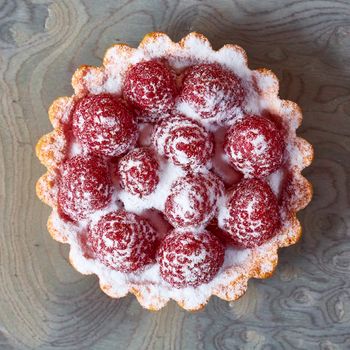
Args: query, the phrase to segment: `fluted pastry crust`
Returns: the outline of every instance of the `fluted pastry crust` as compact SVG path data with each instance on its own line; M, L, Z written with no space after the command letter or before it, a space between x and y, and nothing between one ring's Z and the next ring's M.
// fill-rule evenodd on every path
M52 237L62 243L69 243L65 232L61 232L54 222L54 218L57 207L57 190L58 170L66 155L68 142L63 131L69 120L74 103L77 99L89 93L96 93L103 92L108 83L109 79L121 79L117 74L112 76L111 65L115 64L114 58L118 57L126 63L131 56L135 49L123 44L111 46L106 53L101 67L82 66L73 74L72 83L75 93L72 97L61 97L54 101L49 109L49 117L54 130L41 138L37 144L36 149L37 156L48 171L37 181L36 190L39 198L53 209L48 221L47 227ZM296 216L297 212L308 204L312 196L312 185L302 176L301 171L311 163L313 158L313 150L311 145L302 138L292 135L296 152L292 155L298 159L291 166L289 170L292 175L292 180L294 196L289 204L289 209L280 232L262 248L256 248L252 250L252 255L246 267L230 267L220 273L225 274L224 282L215 286L212 294L231 302L246 293L248 278L267 278L271 276L276 267L278 260L278 248L289 246L297 242L301 235L301 226ZM152 292L153 286L142 283L143 285L131 284L127 290L117 290L110 282L100 276L100 288L111 297L120 298L129 292L134 294L142 306L151 310L159 310L168 302L169 298L163 297ZM270 83L260 90L260 94L266 99L270 98L280 102L281 109L289 115L289 123L295 128L301 124L302 118L301 110L296 103L278 98L279 83L277 77L270 71L263 68L252 72L262 81L266 78ZM173 43L164 33L150 33L145 36L139 47L146 51L151 49L160 42L166 43L166 55L171 55L171 52L187 52L187 41L195 39L207 47L211 45L203 35L196 33L191 33L178 43ZM245 52L241 47L234 45L225 45L221 50L228 50L232 56L240 55L247 66L247 57ZM197 310L204 306L208 300L197 304L181 298L175 301L183 308L189 310ZM82 269L75 256L75 250L71 249L70 256L70 262L79 271L84 274L95 273L87 269Z

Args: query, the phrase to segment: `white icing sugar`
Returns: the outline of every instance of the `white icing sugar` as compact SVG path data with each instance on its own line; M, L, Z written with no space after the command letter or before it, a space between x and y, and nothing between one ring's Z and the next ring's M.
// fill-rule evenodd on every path
M217 201L223 193L223 186L220 180L211 173L206 170L204 173L199 172L185 177L178 180L171 189L171 191L167 201L167 208L166 215L168 220L175 227L187 227L194 228L205 225L215 216L217 209Z
M270 92L271 90L277 92L278 92L278 83L276 80L275 76L263 74L259 74L259 78L255 81L257 81L257 84L262 93Z
M173 163L180 166L198 170L203 167L211 168L211 156L213 152L213 144L211 136L203 126L188 118L184 118L183 116L175 116L165 120L155 126L152 138L154 146L159 154L170 158ZM190 145L194 145L195 149L190 150Z
M92 94L98 94L103 93L105 89L104 84L104 79L103 74L102 72L96 73L96 71L95 70L91 70L87 72L87 73L84 77L84 81L87 86L89 90Z
M69 156L70 158L80 154L83 152L82 148L80 143L75 140L70 144L70 151Z
M125 210L138 214L140 214L144 211L148 209L156 209L164 212L164 207L166 199L170 191L171 186L178 178L183 176L185 173L183 169L171 163L171 162L164 161L160 163L160 180L154 192L147 196L141 197L129 193L124 190L120 190L118 194L118 199L122 201L124 205Z
M255 155L259 156L265 152L268 147L268 145L264 135L260 134L259 134L254 130L252 130L252 133L256 133L254 138L251 139L251 144L252 144L254 148L253 150L255 154Z
M67 142L65 137L63 133L59 132L54 132L53 134L49 134L49 138L54 138L54 142L47 142L43 143L41 147L41 152L43 156L44 154L45 164L50 167L55 167L63 161L65 157L65 153L67 145Z
M278 197L279 197L282 185L282 181L285 175L285 173L283 169L278 169L278 170L271 174L267 177L267 181L269 184L272 190L278 199Z
M115 210L121 209L121 205L119 204L118 199L117 191L113 191L111 200L107 206L99 210L95 211L91 214L90 214L86 220L85 220L83 225L86 226L91 222L92 224L96 224L102 216L103 216L112 211L117 211Z
M220 203L217 218L219 227L224 227L225 225L226 220L229 218L229 211L226 205L226 198L224 197L222 197L221 203Z
M168 161L161 161L160 181L155 191L150 195L141 198L121 190L113 193L111 202L107 207L95 212L77 226L63 221L56 212L52 212L52 225L62 236L66 237L71 246L70 259L77 270L83 273L94 273L99 276L101 285L108 287L108 294L120 297L125 295L134 288L138 289L142 296L142 305L160 307L170 298L182 302L186 308L195 308L206 302L211 295L240 276L248 276L250 270L255 262L253 256L258 254L267 255L276 244L278 239L292 231L289 223L284 223L284 233L255 249L240 249L226 248L225 261L219 272L211 282L194 288L190 287L179 289L173 288L160 277L158 262L147 266L144 270L128 274L115 271L92 259L85 257L77 237L90 221L97 222L102 215L122 207L127 211L147 217L160 234L164 235L171 228L159 212L164 210L164 205L171 186L177 179L185 174L184 170ZM286 124L291 128L286 151L291 159L291 164L301 168L302 156L295 143L295 130L298 125L297 118L292 115L293 111L282 105L277 96L259 95L252 88L252 71L247 67L244 54L239 50L226 46L218 51L213 51L208 43L192 35L187 37L183 47L173 43L165 36L160 36L156 40L145 44L137 49L123 50L116 47L110 49L105 56L105 72L104 81L94 75L92 70L85 78L92 93L109 92L120 95L126 70L132 64L145 60L161 57L167 58L170 65L178 72L191 65L200 62L217 62L232 70L240 78L247 93L242 109L236 108L237 119L243 118L243 113L259 114L265 109L281 115ZM200 118L187 103L179 103L176 109L186 116L201 122L204 127L214 133L216 146L211 169L222 178L226 185L230 186L239 180L239 174L232 169L223 153L223 135L232 121L223 126L218 126ZM258 85L263 90L275 90L276 81L270 75L254 74ZM139 142L140 146L149 146L151 142L150 137L153 127L146 123L139 124L140 135ZM278 170L267 178L274 193L279 195L283 172ZM244 281L228 288L225 293L227 297L233 298L241 293L245 286ZM220 210L217 217L220 227L228 214L224 205L225 199L223 196L218 202ZM84 152L75 140L70 146L70 157ZM256 149L263 151L265 144L259 136L255 139ZM268 273L274 267L267 261L259 267ZM178 201L183 207L187 203L184 198L178 197ZM96 81L98 86L94 87Z

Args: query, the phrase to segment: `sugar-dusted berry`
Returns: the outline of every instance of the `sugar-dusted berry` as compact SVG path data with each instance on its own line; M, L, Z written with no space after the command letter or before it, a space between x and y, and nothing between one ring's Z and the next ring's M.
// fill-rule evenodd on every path
M249 248L261 245L267 240L276 234L280 224L280 219L278 203L276 198L268 184L261 180L257 179L247 179L240 182L227 197L225 206L219 210L219 226L228 233L236 245Z
M123 89L124 98L136 108L139 112L141 120L152 121L167 115L173 107L175 102L176 90L177 92L175 74L163 61L157 60L150 60L137 63L129 68L126 74Z
M146 148L138 148L131 151L120 160L118 166L118 171L121 187L123 188L128 192L132 194L141 196L148 195L154 191L159 181L159 165L152 151Z
M228 131L226 135L224 149L227 156L233 167L242 172L247 177L256 177L261 178L266 176L277 170L282 165L285 146L284 137L282 130L276 123L266 117L256 116L246 116L240 121L233 125Z
M190 110L193 115L205 119L210 119L219 123L223 123L227 120L235 118L244 99L245 93L240 80L233 72L216 63L200 64L189 67L185 70L182 85L182 89L180 95L180 101L184 102Z
M154 145L159 153L169 159L175 164L185 168L194 168L200 166L204 166L210 161L213 154L213 136L205 128L195 121L180 115L176 115L165 119L159 122L155 127L152 139Z
M73 113L73 132L75 136L79 141L89 152L108 157L113 157L121 155L136 143L138 134L136 121L133 113L129 110L121 99L109 94L101 94L99 95L92 95L82 98L77 104Z
M233 243L232 239L229 233L220 228L218 222L217 217L214 217L208 224L206 227L206 229L216 236L223 245L226 246L232 245Z
M163 279L176 288L192 287L196 287L202 284L210 282L218 272L224 261L224 248L217 238L208 231L202 231L198 233L188 231L182 232L173 231L167 235L161 243L158 253L158 259L160 266L160 272Z
M110 202L113 189L112 181L109 172L108 166L99 158L95 156L75 156L64 163L61 170L61 176L59 184L58 197L58 205L61 212L70 218L75 221L82 219L93 212L102 208Z
M152 262L155 258L155 254L157 238L156 232L148 221L132 213L129 213L122 210L118 210L109 213L101 217L97 222L90 225L87 235L87 243L95 258L105 265L118 271L127 272L132 272L137 270Z
M190 173L174 182L170 190L170 193L165 202L165 215L169 222L175 227L191 227L202 226L211 220L217 212L218 201L223 192L223 185L219 178L209 171L207 174L201 173Z

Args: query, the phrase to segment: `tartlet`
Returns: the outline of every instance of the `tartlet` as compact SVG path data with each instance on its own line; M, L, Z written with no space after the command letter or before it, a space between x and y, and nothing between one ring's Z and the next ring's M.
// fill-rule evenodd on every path
M215 52L202 34L191 33L175 44L164 33L149 33L136 49L123 44L114 45L107 50L101 67L81 66L72 77L73 96L57 98L49 108L49 117L54 130L40 139L36 147L37 155L48 171L38 180L36 188L38 197L53 209L47 224L51 237L60 242L70 244L69 262L81 273L98 275L102 291L116 299L132 292L144 308L159 311L171 298L186 310L198 310L207 303L212 294L230 302L245 294L249 278L268 278L273 272L278 262L278 249L296 243L301 235L301 227L295 213L309 204L312 194L311 185L300 172L312 162L313 150L310 144L295 134L301 123L302 115L298 104L278 98L279 82L275 75L267 69L250 70L247 65L247 55L240 46L227 44ZM236 218L242 219L242 211L237 213L235 203L244 203L246 192L255 189L268 204L261 204L269 221L266 227L259 222L258 236L253 232L248 240L237 231L250 229L244 220L238 226ZM83 123L95 119L93 105L102 102L119 110L118 119L127 134L103 134L109 142L101 141L93 128ZM136 244L127 251L128 257L116 255L105 244L101 246L100 236L109 230L111 219L115 225L139 232L132 239L142 239L142 245ZM194 275L184 277L183 272L169 265L168 258L177 243L182 246L190 241L202 255ZM271 130L277 127L283 140L276 138L271 149L281 148L270 156L265 149L271 145L249 143L260 151L251 160L249 155L236 147L250 137L246 130ZM147 62L153 62L154 76L160 76L167 83L160 96L147 95L153 102L146 101L137 95L133 78L143 74L148 69ZM220 99L197 100L203 78L214 75L224 94ZM88 206L80 204L65 191L71 184L64 183L79 183L79 200L84 201L84 193L94 193L94 200ZM196 213L189 217L178 203L185 198L192 199L196 196L202 196ZM197 151L185 157L176 153L184 137ZM142 159L141 184L135 180L129 169L135 161ZM81 183L79 169L91 166L91 183ZM188 274L195 268L181 258L177 257L177 264L189 264ZM261 164L255 159L262 152L268 161ZM132 114L135 121L131 123L128 112ZM184 134L183 127L192 132ZM170 70L163 74L162 67ZM76 162L83 157L83 164ZM114 250L118 248L108 241ZM132 254L140 254L135 260ZM98 184L103 177L103 186Z

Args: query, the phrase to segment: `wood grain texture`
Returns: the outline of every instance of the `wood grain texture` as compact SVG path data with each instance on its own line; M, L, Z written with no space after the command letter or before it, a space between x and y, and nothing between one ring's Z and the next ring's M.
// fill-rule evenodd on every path
M277 1L241 0L204 1L188 0L115 1L69 0L2 0L0 6L0 225L0 349L130 349L205 349L316 349L329 350L350 348L350 46L350 1L294 0ZM175 41L194 29L205 34L216 49L229 42L241 45L247 51L251 68L266 67L273 70L280 79L281 97L296 101L304 110L304 121L299 133L315 146L315 162L304 172L314 185L314 200L300 215L305 234L299 244L281 251L279 268L272 279L250 281L247 294L232 305L214 297L203 312L191 313L180 310L173 302L156 314L143 310L132 296L113 301L100 291L96 277L79 275L67 262L67 247L51 240L45 226L49 211L35 196L35 181L45 171L34 155L34 147L39 137L51 129L47 116L47 108L56 96L71 95L70 77L80 64L100 65L105 50L113 43L124 42L136 46L145 33L156 30L166 31Z

